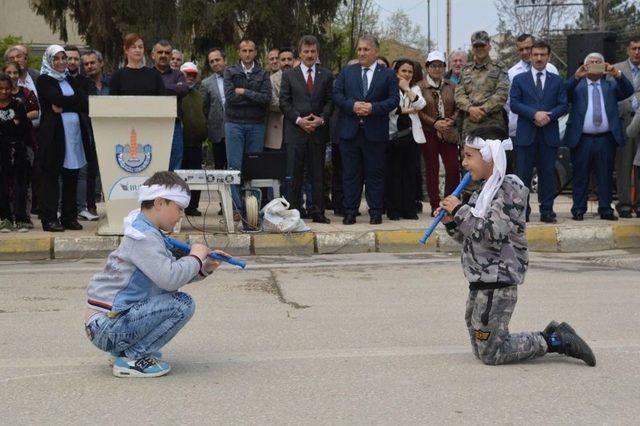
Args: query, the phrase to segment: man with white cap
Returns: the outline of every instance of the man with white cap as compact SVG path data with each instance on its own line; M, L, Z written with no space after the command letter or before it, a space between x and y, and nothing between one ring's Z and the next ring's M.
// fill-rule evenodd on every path
M463 164L474 180L482 183L479 189L473 192L468 202L464 204L454 196L449 196L442 201L440 210L445 210L448 214L443 220L449 235L462 244L461 260L465 277L468 281L470 290L467 302L465 316L474 355L485 364L496 365L529 360L554 352L581 359L589 366L595 366L596 359L586 342L580 338L569 324L551 321L542 332L527 332L510 334L508 326L517 301L518 286L523 283L528 266L525 212L528 189L516 175L506 175L506 151L512 149L512 143L503 127L493 126L480 126L468 133L465 143Z
M182 125L183 123L183 139L184 143L183 150L182 168L187 169L201 169L203 157L202 154L202 145L207 138L207 124L204 112L204 98L200 89L200 82L198 81L199 71L196 65L192 62L185 62L180 66L180 70L184 75L189 89L187 93L180 101L180 107L183 112ZM200 191L193 191L189 205L185 210L186 216L201 216L198 206L200 197Z

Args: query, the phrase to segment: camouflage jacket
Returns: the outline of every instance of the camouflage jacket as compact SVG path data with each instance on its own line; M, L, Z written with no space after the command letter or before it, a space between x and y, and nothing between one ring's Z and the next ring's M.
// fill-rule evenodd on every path
M471 196L468 203L459 208L455 214L453 222L447 224L447 231L450 236L463 245L461 259L465 277L471 284L490 285L510 285L522 283L528 266L527 242L525 232L525 214L528 190L515 175L507 175L497 193L485 218L477 218L471 212L471 207L475 206L480 190L476 190Z
M461 111L463 119L463 134L480 125L495 125L503 127L505 123L503 115L503 109L508 97L509 89L508 75L504 65L498 62L490 61L484 64L469 63L461 69L460 82L456 87L455 94L456 107ZM469 106L481 106L487 114L484 120L480 123L475 123L469 120L468 110Z

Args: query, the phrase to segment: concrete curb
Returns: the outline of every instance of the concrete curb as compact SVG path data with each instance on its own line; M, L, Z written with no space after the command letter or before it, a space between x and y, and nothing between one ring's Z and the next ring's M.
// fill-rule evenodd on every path
M442 230L436 231L424 247L417 242L423 236L423 229L404 229L400 230L368 230L360 232L346 231L342 232L309 232L289 234L206 234L206 242L211 246L225 250L236 256L259 255L298 255L381 252L459 252L462 247ZM640 248L640 224L618 223L614 224L574 226L576 225L534 225L527 228L527 235L530 250L541 252L578 252L620 249ZM57 236L32 237L22 234L9 239L0 239L0 260L33 260L56 259L103 258L119 244L120 236L83 236L77 237ZM179 233L171 236L187 243L203 243L205 239L202 234Z

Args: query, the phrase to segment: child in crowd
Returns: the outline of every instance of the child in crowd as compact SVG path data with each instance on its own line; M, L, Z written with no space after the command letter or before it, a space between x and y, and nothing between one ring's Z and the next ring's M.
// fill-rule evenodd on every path
M195 308L193 300L188 294L177 291L180 287L207 276L219 266L218 262L207 257L210 251L204 244L194 244L188 255L177 260L171 252L162 231L170 232L183 214L190 201L188 186L177 174L165 171L156 173L140 187L138 199L142 209L132 211L125 220L124 236L118 248L109 255L104 270L93 276L88 287L88 302L85 318L86 333L95 346L113 356L113 374L118 377L155 377L167 374L170 370L169 364L160 360L160 349L170 341L192 316ZM225 252L215 250L221 255L228 256Z
M11 232L14 228L20 232L26 232L33 227L26 208L27 192L27 184L29 165L24 141L30 131L30 123L23 102L12 96L13 84L11 78L3 72L0 76L0 232Z
M467 204L463 204L457 197L449 196L442 201L438 210L444 209L448 213L443 220L449 235L462 244L462 265L470 290L466 306L465 317L474 354L485 364L496 365L541 357L550 351L581 359L590 366L595 366L596 359L588 345L578 336L570 325L553 321L541 332L529 332L510 334L508 326L517 301L517 287L523 282L528 266L527 242L525 234L525 213L528 189L516 175L506 175L506 150L512 149L512 144L503 128L491 126L481 126L468 133L465 141L463 166L472 174L473 180L482 182L480 188L473 192Z

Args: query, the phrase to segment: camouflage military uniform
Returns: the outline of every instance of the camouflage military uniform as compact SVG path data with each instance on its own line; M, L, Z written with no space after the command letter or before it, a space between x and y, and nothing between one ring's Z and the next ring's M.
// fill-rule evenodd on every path
M468 203L462 206L456 211L453 222L447 224L447 233L463 245L461 258L465 276L470 283L470 293L467 301L465 317L474 353L483 363L494 365L538 357L547 353L547 344L541 332L531 332L515 334L509 334L508 325L517 301L517 286L523 282L528 266L527 242L525 234L525 212L528 190L517 177L507 174L501 187L498 191L485 218L481 219L471 215L471 209L479 196L479 190L473 193Z
M508 97L509 89L509 82L507 72L503 64L489 60L486 64L469 63L461 69L460 83L456 86L455 95L456 107L462 111L463 118L462 131L464 135L479 125L495 125L505 127L503 109ZM469 106L481 106L487 115L481 123L474 123L469 118L468 110Z

